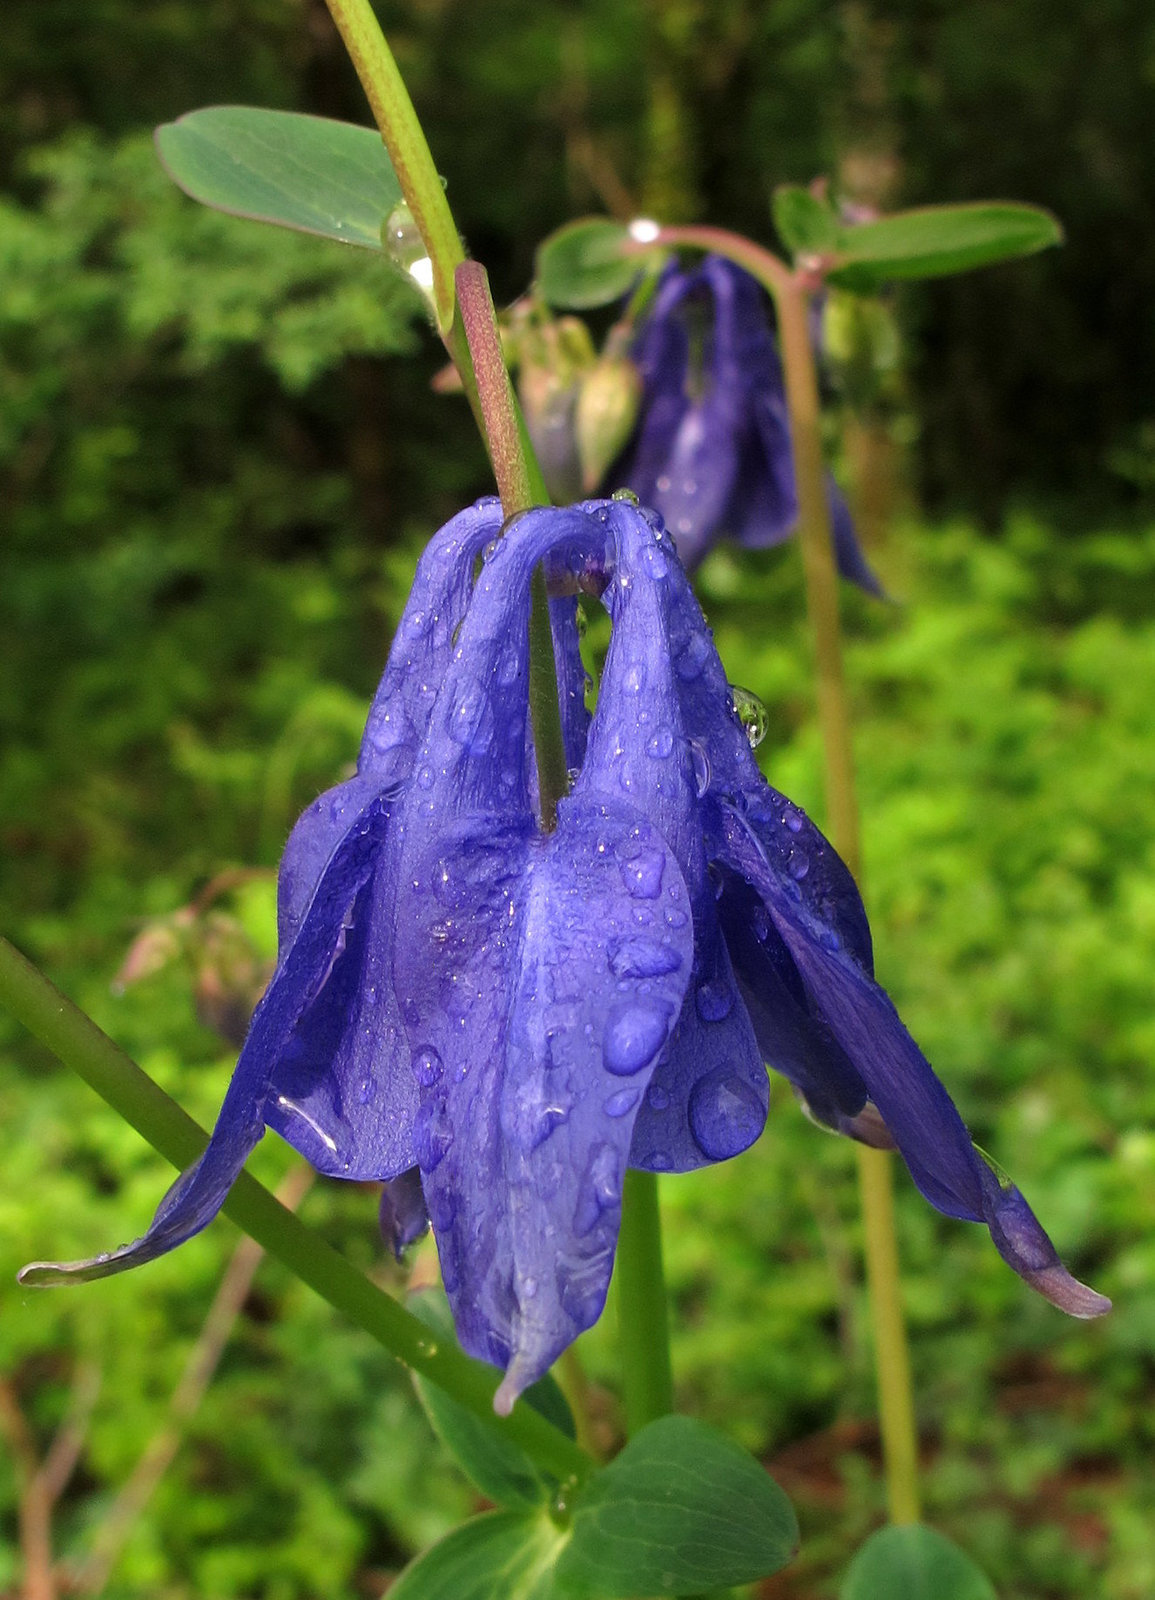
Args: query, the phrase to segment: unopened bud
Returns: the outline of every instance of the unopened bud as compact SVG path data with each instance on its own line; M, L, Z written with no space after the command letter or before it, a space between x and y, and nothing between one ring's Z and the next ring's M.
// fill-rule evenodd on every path
M602 356L581 383L575 411L576 444L583 492L590 495L595 492L632 433L637 418L642 392L640 376L633 362L623 356Z

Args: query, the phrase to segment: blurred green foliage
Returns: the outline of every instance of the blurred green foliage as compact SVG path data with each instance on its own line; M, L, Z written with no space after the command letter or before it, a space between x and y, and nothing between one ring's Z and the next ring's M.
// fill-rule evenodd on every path
M629 201L765 233L770 183L876 166L909 202L1002 193L1054 205L1069 228L1067 251L902 298L923 474L938 499L991 517L1009 489L1036 505L982 536L970 522L901 523L874 556L901 604L880 609L848 594L869 896L882 976L984 1145L1012 1170L1075 1269L1118 1302L1094 1327L1065 1323L1005 1270L981 1231L934 1215L902 1180L899 1199L932 1519L986 1565L1005 1600L1145 1600L1155 1589L1152 1391L1155 1383L1154 885L1149 687L1155 673L1155 531L1133 515L1151 485L1151 261L1141 248L1152 101L1141 90L1153 22L1134 0L1098 7L872 5L538 4L400 0L384 9L469 240L508 299L525 287L536 239L573 213ZM201 103L235 100L365 116L319 0L213 0L205 5L21 0L7 11L0 67L0 861L0 924L197 1116L211 1121L231 1066L210 981L237 975L218 947L194 949L117 993L113 981L149 918L170 918L225 867L273 867L295 812L347 767L420 542L487 480L463 404L428 391L438 361L417 301L368 255L198 212L154 167L146 128ZM440 1455L403 1374L274 1266L262 1265L208 1395L105 1591L117 1600L375 1595L410 1554L477 1504ZM881 1509L849 1151L804 1122L779 1085L767 1136L734 1164L664 1184L680 1398L761 1453L800 1507L804 1556L766 1595L823 1600ZM101 1379L79 1463L54 1517L57 1557L78 1563L163 1415L237 1236L226 1222L135 1277L53 1294L15 1291L12 1273L36 1255L82 1255L140 1232L171 1175L92 1095L0 1017L0 1112L8 1139L0 1200L0 1378L41 1452L94 1373ZM761 693L771 714L764 756L773 781L821 815L821 784L796 562L790 550L762 558L717 552L700 574L731 677ZM404 1276L382 1260L370 1190L318 1183L304 1211L335 1243L396 1288ZM252 964L272 954L272 883L246 878L219 901ZM0 1449L0 1590L18 1590L17 1460ZM614 1437L612 1323L584 1340L598 1428ZM271 1138L255 1164L274 1183L290 1159Z

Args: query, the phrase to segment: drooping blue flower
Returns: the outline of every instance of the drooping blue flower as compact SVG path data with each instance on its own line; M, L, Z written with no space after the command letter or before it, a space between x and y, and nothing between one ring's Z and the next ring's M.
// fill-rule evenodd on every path
M786 1075L817 1119L867 1141L898 1146L923 1194L946 1214L985 1222L1008 1264L1071 1314L1095 1316L1109 1304L1069 1276L1020 1193L977 1152L952 1103L874 979L869 927L850 873L804 814L766 783L755 764L709 632L660 518L621 500L525 513L501 534L500 509L490 500L455 518L426 551L369 718L356 776L316 801L293 830L281 868L278 969L256 1014L208 1150L168 1194L142 1240L91 1262L26 1269L26 1282L102 1276L168 1251L210 1221L264 1127L272 1126L327 1174L383 1181L382 1227L398 1251L431 1221L462 1345L507 1371L497 1399L505 1409L601 1311L613 1266L626 1166L678 1172L734 1156L758 1138L768 1111L767 1064ZM601 593L614 625L595 713L588 724L572 599L551 601L568 762L577 775L550 834L538 826L528 716L528 625L531 573L544 558L557 579Z
M750 548L782 543L793 531L799 515L782 370L759 284L725 257L709 256L690 272L672 264L666 269L631 352L642 377L643 393L634 439L614 473L614 481L629 488L664 517L685 568L692 571L720 538L727 536ZM883 594L860 549L846 501L832 478L826 482L839 570L874 596Z

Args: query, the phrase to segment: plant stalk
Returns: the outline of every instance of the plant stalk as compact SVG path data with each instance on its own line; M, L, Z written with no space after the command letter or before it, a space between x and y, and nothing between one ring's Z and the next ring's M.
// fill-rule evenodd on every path
M524 427L506 365L486 273L482 264L468 260L456 267L455 282L461 323L467 344L483 425L483 432L507 519L533 505L549 503L542 484L535 482ZM530 704L542 828L549 833L556 826L558 802L568 790L567 766L561 726L553 639L544 571L540 564L533 576L530 625Z
M507 1418L496 1417L491 1407L500 1376L492 1369L468 1358L455 1345L435 1342L426 1326L347 1262L250 1175L242 1171L224 1204L224 1212L276 1259L406 1365L418 1371L522 1447L534 1461L564 1481L583 1478L593 1468L590 1459L566 1436L525 1403L517 1403ZM167 1160L182 1170L196 1160L208 1139L204 1131L107 1036L5 939L0 938L0 1002L62 1062L74 1070Z
M756 277L774 298L788 407L799 514L798 526L815 663L817 707L825 760L828 833L856 879L861 881L861 847L850 714L843 667L837 576L822 448L817 373L808 320L808 289L805 281L770 251L717 227L663 227L658 242L704 249L724 255ZM919 1521L918 1445L893 1204L892 1159L888 1152L859 1147L858 1154L859 1185L875 1355L879 1413L891 1520L897 1524Z
M815 653L817 703L825 756L828 823L833 842L857 880L861 881L861 847L849 705L844 678L836 568L821 442L818 382L808 319L807 290L796 274L767 285L775 299L791 430L808 611ZM908 1348L902 1302L890 1153L858 1146L858 1173L874 1346L879 1413L890 1516L895 1524L919 1521L918 1442Z
M616 1294L626 1427L630 1437L653 1420L674 1410L666 1286L664 1281L657 1174L631 1169L626 1174L614 1278Z
M453 272L465 255L430 149L407 90L369 0L325 0L345 44L370 105L407 204L424 243L433 268L433 298L438 330L446 338L454 318Z

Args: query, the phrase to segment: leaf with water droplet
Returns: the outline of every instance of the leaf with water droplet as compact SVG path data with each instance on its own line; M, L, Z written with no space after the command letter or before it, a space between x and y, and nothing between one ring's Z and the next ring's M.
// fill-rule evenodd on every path
M382 222L401 201L401 189L378 131L374 129L318 117L261 108L218 106L192 112L157 129L156 142L160 160L174 182L193 198L214 209L380 251Z

